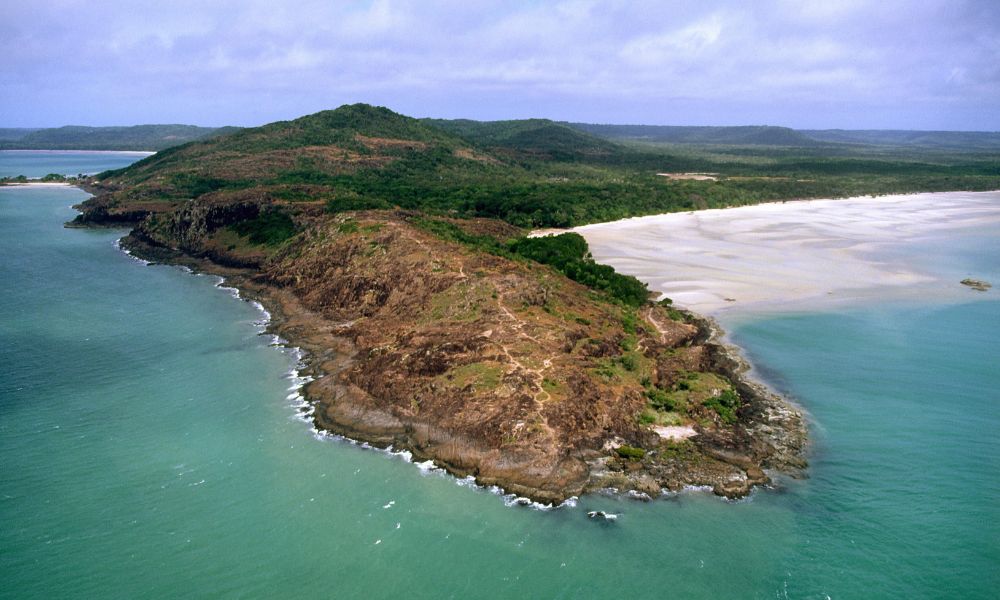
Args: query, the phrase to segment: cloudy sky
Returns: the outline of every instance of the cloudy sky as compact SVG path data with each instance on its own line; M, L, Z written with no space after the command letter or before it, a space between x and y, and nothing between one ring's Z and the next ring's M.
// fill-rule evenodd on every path
M366 1L194 0L26 0L5 3L0 29L0 126L100 125L177 122L205 125L256 125L354 102L380 104L413 116L486 119L537 117L603 123L684 124L771 124L805 128L878 128L1000 130L1000 0L838 0L560 1L378 0Z

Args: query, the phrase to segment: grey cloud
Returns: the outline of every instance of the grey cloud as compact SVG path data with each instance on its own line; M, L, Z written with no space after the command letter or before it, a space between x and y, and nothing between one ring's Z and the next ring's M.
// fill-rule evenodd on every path
M255 124L356 101L378 102L409 114L479 118L536 116L608 122L683 123L770 123L806 127L882 127L1000 129L1000 10L994 2L843 0L836 2L606 2L571 0L560 2L483 2L380 0L369 2L181 2L35 2L14 6L0 33L6 76L0 86L0 105L6 126L179 121L206 124Z

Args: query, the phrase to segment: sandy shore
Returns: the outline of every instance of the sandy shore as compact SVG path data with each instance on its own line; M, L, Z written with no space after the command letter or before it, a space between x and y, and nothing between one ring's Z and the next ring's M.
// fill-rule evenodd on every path
M897 254L905 253L907 242L943 231L1000 224L1000 192L952 192L826 200L800 201L644 217L574 228L588 240L595 261L611 265L648 283L651 290L672 298L676 304L703 314L713 315L730 311L805 308L831 302L842 302L877 295L881 297L929 292L947 294L968 293L955 281L940 282L933 273L917 271Z

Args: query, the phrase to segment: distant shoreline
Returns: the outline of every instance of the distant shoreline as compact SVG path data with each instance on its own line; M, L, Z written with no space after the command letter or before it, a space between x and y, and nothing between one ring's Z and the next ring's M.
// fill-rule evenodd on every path
M155 151L119 150L85 150L63 149L30 149L2 148L0 152L14 152L40 154L117 154L140 155L146 156L155 154Z

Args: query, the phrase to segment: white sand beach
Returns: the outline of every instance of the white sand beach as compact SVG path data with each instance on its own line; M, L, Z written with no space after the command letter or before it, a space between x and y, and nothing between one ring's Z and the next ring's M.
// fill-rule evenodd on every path
M678 305L706 314L745 309L785 309L868 297L901 295L930 289L945 294L968 293L956 282L936 281L936 277L888 258L894 249L905 248L906 242L944 230L1000 225L1000 192L950 192L827 200L793 201L725 209L642 217L574 228L588 240L594 259L647 282L651 290L671 298Z

